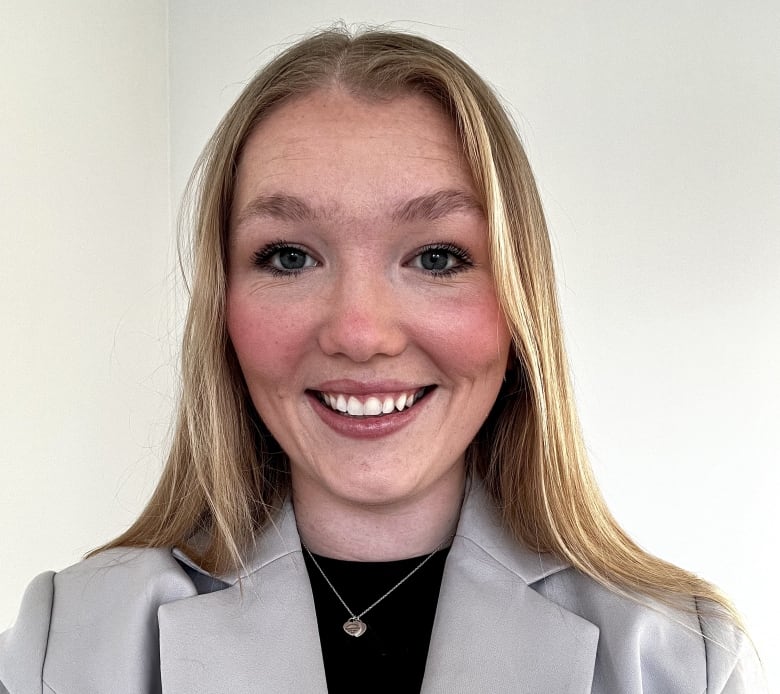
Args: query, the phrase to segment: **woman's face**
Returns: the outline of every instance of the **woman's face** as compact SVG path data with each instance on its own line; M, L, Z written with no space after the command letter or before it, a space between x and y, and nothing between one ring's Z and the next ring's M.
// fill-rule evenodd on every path
M487 228L453 126L433 102L419 95L406 95L384 102L358 100L334 88L285 102L254 129L240 159L230 227L227 308L228 330L253 401L264 423L289 456L294 495L363 505L390 504L421 500L447 487L463 484L465 451L495 402L506 368L510 339L495 296L488 254Z

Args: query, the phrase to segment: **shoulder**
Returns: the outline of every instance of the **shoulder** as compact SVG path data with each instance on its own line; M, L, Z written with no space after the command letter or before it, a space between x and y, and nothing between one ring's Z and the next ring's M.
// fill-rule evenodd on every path
M60 610L69 610L75 607L67 598L72 597L83 602L73 613L86 616L92 605L103 607L111 604L124 605L128 602L143 601L152 604L170 597L175 597L192 587L186 573L169 548L112 548L90 557L53 575L56 594L55 606Z
M101 682L101 670L110 668L126 682L147 680L150 666L158 660L156 613L161 604L197 595L197 591L187 573L173 556L169 548L114 548L90 557L58 573L47 572L35 578L25 592L17 621L11 629L0 636L0 682L11 692L41 691L44 682L50 679L48 686L55 690L71 690L65 685L77 662L82 681Z
M568 567L545 577L531 587L548 599L598 626L600 634L594 688L605 691L668 691L684 691L729 694L758 693L766 690L761 666L750 639L729 619L717 616L711 605L691 601L690 609L674 609L643 596L630 596L604 586L576 569Z
M597 629L593 692L637 692L650 693L683 692L715 694L756 694L767 691L762 669L750 639L728 619L713 617L713 606L693 601L683 609L673 609L641 595L631 596L603 585L555 555L538 553L524 546L508 533L483 485L477 481L470 486L464 503L453 553L472 567L487 565L515 576L555 608L550 614L556 617L575 615Z

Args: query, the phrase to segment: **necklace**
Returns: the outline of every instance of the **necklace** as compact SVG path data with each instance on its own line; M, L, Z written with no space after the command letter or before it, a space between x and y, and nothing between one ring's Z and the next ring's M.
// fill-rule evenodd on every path
M348 635L355 637L360 637L367 631L367 625L361 618L386 598L410 578L418 571L441 549L455 536L451 535L443 541L410 572L364 610L358 614L352 611L338 592L307 546L301 541L302 546L332 591L350 615L349 619L341 626Z

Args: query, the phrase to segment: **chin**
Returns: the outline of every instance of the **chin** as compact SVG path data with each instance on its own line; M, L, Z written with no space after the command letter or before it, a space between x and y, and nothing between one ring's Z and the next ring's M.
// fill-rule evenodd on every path
M333 495L355 505L370 506L380 506L396 504L414 498L419 492L419 487L411 481L400 480L396 477L390 479L377 477L376 479L364 479L351 481L343 479L337 480L331 487Z

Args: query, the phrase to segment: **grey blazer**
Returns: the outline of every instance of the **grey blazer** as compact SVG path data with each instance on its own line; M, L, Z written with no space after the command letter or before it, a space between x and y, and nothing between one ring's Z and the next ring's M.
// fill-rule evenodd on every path
M27 589L15 627L0 636L0 692L14 694L198 693L325 694L326 686L314 606L292 507L288 504L261 538L240 583L236 574L211 578L176 549L110 550L56 574L49 572L36 577ZM476 483L468 494L444 573L422 690L424 694L585 694L658 694L751 693L764 691L760 666L749 642L738 630L722 625L709 631L701 619L622 597L551 556L535 554L518 545L502 530L487 494Z

